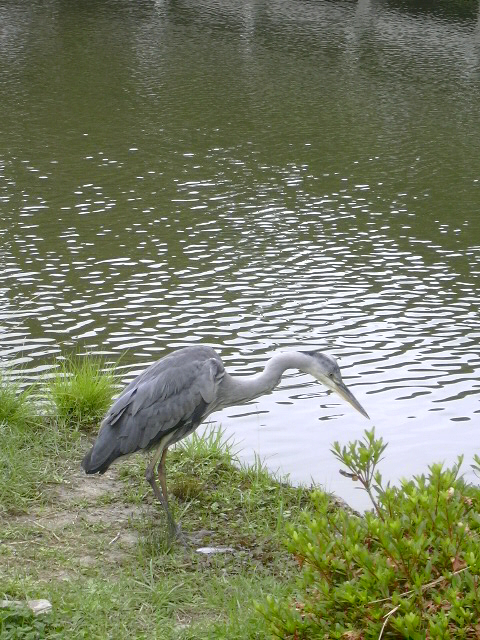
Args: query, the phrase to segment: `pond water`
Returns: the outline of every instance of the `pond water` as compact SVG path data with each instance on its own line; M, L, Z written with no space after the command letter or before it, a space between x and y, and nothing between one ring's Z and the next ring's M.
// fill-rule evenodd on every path
M466 476L473 454L480 452L480 106L480 20L477 3L429 3L371 0L346 1L302 0L108 0L73 3L59 0L10 1L0 4L0 363L35 381L50 374L58 358L75 352L100 354L118 365L124 382L173 348L203 341L219 350L230 372L242 375L258 372L274 350L320 348L338 357L346 382L370 414L371 424L304 374L289 372L272 395L214 415L250 462L255 454L296 482L319 482L359 507L367 504L351 482L338 474L338 465L329 451L332 442L359 438L370 425L389 443L382 471L390 480L426 471L429 463L466 453Z

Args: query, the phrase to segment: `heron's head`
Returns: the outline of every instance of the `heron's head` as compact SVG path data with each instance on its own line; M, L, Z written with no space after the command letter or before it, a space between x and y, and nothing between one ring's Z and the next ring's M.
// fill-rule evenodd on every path
M364 416L369 419L368 414L342 380L340 369L335 358L319 351L312 351L308 352L302 352L309 357L308 372L328 388L335 392Z

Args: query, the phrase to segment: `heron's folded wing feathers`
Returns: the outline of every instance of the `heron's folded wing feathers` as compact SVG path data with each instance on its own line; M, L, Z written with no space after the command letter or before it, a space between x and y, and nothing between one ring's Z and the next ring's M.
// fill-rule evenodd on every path
M91 454L91 466L99 466L106 460L112 460L116 457L153 446L166 434L171 433L173 441L178 440L196 427L208 411L209 406L215 400L218 388L224 374L223 364L216 358L172 361L168 367L154 365L135 380L114 403L103 420L98 437ZM178 438L172 433L178 428Z

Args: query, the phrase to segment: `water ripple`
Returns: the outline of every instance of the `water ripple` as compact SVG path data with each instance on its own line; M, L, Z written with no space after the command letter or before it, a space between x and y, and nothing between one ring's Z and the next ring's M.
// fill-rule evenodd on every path
M239 2L185 2L168 10L138 0L113 35L109 17L101 10L88 23L90 46L77 66L77 28L70 32L68 11L54 34L45 21L44 3L30 2L28 12L12 5L1 10L5 29L0 36L6 66L0 75L3 144L0 156L0 364L23 369L28 381L52 374L55 358L72 351L100 353L113 363L121 357L119 370L125 382L171 348L202 342L218 347L231 371L241 374L257 372L274 349L323 348L339 357L344 375L392 446L399 473L406 475L437 454L448 459L477 440L473 428L478 417L480 228L478 218L477 138L480 131L478 67L474 37L475 17L450 20L428 9L416 15L376 3L327 2L275 3L263 12ZM353 491L337 479L328 452L332 439L359 437L363 420L304 375L289 372L273 395L218 416L260 454L278 453L278 465L306 482L312 476L349 495ZM52 4L52 21L60 19Z

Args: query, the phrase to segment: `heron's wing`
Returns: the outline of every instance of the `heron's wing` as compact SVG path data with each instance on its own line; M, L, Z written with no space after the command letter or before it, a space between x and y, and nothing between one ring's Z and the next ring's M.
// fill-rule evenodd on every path
M100 470L107 466L117 457L142 449L147 449L158 443L165 435L170 434L170 444L177 441L195 429L212 407L216 399L219 386L225 372L220 357L204 357L212 354L201 351L196 357L191 351L187 355L177 352L171 356L182 354L176 358L169 356L154 364L129 385L108 411L102 423L98 437L87 464L89 468Z

